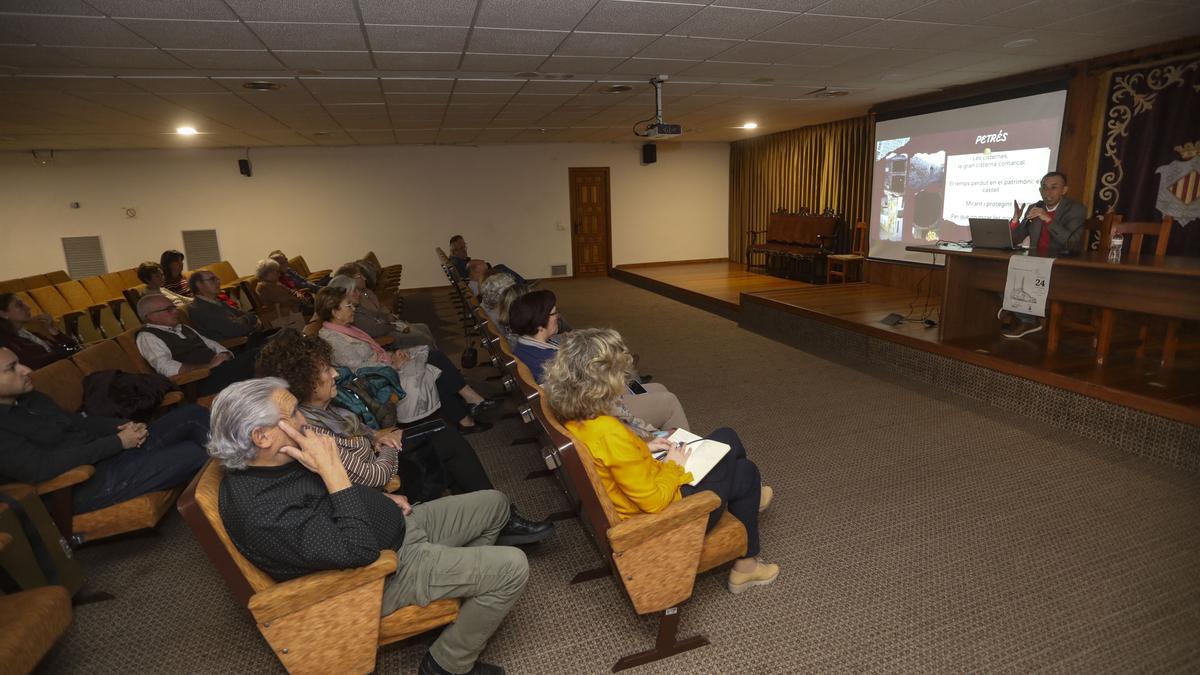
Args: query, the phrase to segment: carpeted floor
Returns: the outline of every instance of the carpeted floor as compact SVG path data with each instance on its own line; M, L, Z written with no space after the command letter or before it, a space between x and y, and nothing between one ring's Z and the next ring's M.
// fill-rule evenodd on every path
M646 371L679 395L697 432L728 425L736 428L778 496L762 523L763 556L783 567L776 584L735 597L724 590L724 569L701 577L684 611L681 635L704 633L712 645L638 670L647 673L776 673L841 671L1196 672L1200 665L1200 479L938 392L833 363L741 330L734 323L609 279L543 282L559 295L558 307L574 326L608 325L622 331ZM96 589L115 593L117 600L78 608L72 629L42 665L43 672L259 673L282 670L243 609L236 605L176 513L151 536L86 547L77 553ZM602 673L620 656L651 646L655 622L635 616L619 585L609 578L573 586L566 583L576 572L598 564L578 521L563 521L554 539L528 550L532 571L527 591L483 654L512 673ZM536 447L508 447L524 428L512 418L471 439L496 482L527 514L542 515L564 506L552 480L522 481L522 475L540 466ZM445 351L456 357L463 344L449 304L439 293L409 300L409 314L440 313ZM413 673L425 647L418 641L381 649L378 672ZM467 373L482 388L496 388L485 365Z

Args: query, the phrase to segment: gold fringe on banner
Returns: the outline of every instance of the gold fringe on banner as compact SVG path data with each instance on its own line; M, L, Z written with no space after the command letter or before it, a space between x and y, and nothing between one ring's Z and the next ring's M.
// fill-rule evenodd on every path
M873 123L869 116L821 124L732 143L731 148L729 242L730 260L744 263L749 232L765 231L771 213L783 208L791 213L806 207L815 214L831 208L851 224L868 219L870 194Z

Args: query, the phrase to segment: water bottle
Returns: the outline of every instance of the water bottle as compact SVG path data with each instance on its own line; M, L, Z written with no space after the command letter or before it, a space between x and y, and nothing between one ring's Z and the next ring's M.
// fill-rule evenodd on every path
M1118 233L1113 233L1111 240L1107 260L1110 263L1120 263L1122 254L1123 242L1124 238L1122 234Z

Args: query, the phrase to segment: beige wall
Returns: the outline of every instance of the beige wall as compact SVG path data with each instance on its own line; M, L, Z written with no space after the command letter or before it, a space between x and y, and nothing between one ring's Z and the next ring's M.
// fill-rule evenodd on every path
M729 144L720 143L668 143L659 145L659 163L641 167L638 144L567 144L466 147L420 146L261 149L250 151L255 176L246 179L237 172L240 150L59 152L50 166L38 166L27 153L0 153L0 279L65 268L60 237L100 234L109 270L130 267L169 248L182 248L181 229L217 229L222 254L241 274L251 274L255 261L274 247L305 256L311 266L325 268L374 250L386 264L403 263L407 288L444 284L432 249L457 232L466 236L473 256L504 263L530 277L549 276L551 264L571 264L567 167L610 166L614 264L725 257L727 253ZM126 218L125 208L136 208L136 218Z

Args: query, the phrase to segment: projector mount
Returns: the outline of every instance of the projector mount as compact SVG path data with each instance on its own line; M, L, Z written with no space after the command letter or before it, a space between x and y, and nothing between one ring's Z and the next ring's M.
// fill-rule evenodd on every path
M649 83L655 88L655 117L636 122L633 128L634 135L647 138L663 138L678 137L683 133L681 125L664 123L663 118L662 85L669 79L667 75L663 74L650 79ZM640 126L652 122L647 126L639 130Z

